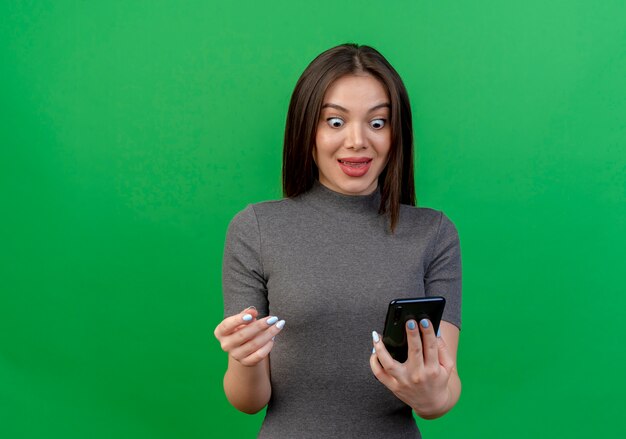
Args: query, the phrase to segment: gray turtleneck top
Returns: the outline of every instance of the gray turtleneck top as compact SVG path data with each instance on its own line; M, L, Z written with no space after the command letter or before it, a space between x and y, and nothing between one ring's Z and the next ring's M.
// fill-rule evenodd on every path
M336 193L316 182L312 189L299 197L250 205L234 217L228 229L223 265L223 287L225 316L233 315L254 304L262 317L270 314L286 320L286 326L277 336L270 358L272 394L258 438L413 438L421 438L410 408L397 398L373 376L369 363L372 347L371 330L382 332L388 304L391 299L437 295L447 298L443 319L460 327L461 289L461 266L458 234L450 220L439 211L402 205L398 224L393 235L389 230L387 217L378 214L380 196L378 191L366 196L349 196Z

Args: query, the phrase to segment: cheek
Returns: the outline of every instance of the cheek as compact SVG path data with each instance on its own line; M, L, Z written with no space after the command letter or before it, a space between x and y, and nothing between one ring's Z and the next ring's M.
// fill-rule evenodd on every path
M316 147L319 151L320 154L328 153L333 151L337 142L334 136L331 133L319 132L316 136Z
M391 149L391 133L387 133L377 138L376 143L378 151L381 156L384 155L388 155Z

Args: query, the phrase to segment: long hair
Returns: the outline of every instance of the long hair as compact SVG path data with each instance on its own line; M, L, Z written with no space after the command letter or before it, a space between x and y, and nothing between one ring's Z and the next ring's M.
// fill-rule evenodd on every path
M322 53L309 64L300 77L292 94L287 116L284 140L283 157L283 193L285 197L295 197L308 191L319 176L317 167L313 159L317 126L325 93L329 86L340 77L351 74L367 73L378 79L385 87L390 99L391 146L387 165L379 177L378 182L381 196L379 214L388 214L390 227L392 233L399 218L400 204L416 205L413 166L413 135L411 110L407 91L398 73L378 51L371 47L349 43L337 46Z

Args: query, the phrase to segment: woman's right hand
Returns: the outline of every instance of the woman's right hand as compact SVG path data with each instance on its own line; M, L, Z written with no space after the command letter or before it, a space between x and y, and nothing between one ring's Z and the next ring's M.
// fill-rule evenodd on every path
M284 319L279 321L277 317L270 316L257 320L258 311L252 307L244 310L236 315L225 318L215 329L214 334L220 343L222 349L226 352L235 360L245 366L254 366L268 356L274 346L274 337L281 331L285 323Z

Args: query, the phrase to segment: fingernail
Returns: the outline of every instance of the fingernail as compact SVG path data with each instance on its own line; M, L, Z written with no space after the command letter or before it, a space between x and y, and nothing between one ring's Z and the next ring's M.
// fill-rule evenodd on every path
M416 326L415 321L411 320L410 320L407 325L410 330L414 330Z
M250 306L244 310L248 310L252 309L256 310L256 307L254 306Z
M252 320L252 315L246 313L242 316L242 320L247 322Z
M441 328L438 328L437 335L437 337L441 337Z
M375 348L372 348L372 354L375 354L376 350L375 352Z
M269 325L272 325L278 321L278 317L274 316L272 317L271 317L265 322Z
M285 320L280 320L277 324L276 322L276 327L280 329L282 329L283 328L285 324Z
M272 336L272 341L276 340L275 339L275 335L273 338Z
M428 320L424 319L423 318L420 322L420 323L423 328L427 328L429 327L429 323Z
M374 343L378 343L380 340L379 336L376 331L373 331L372 334L373 339Z

